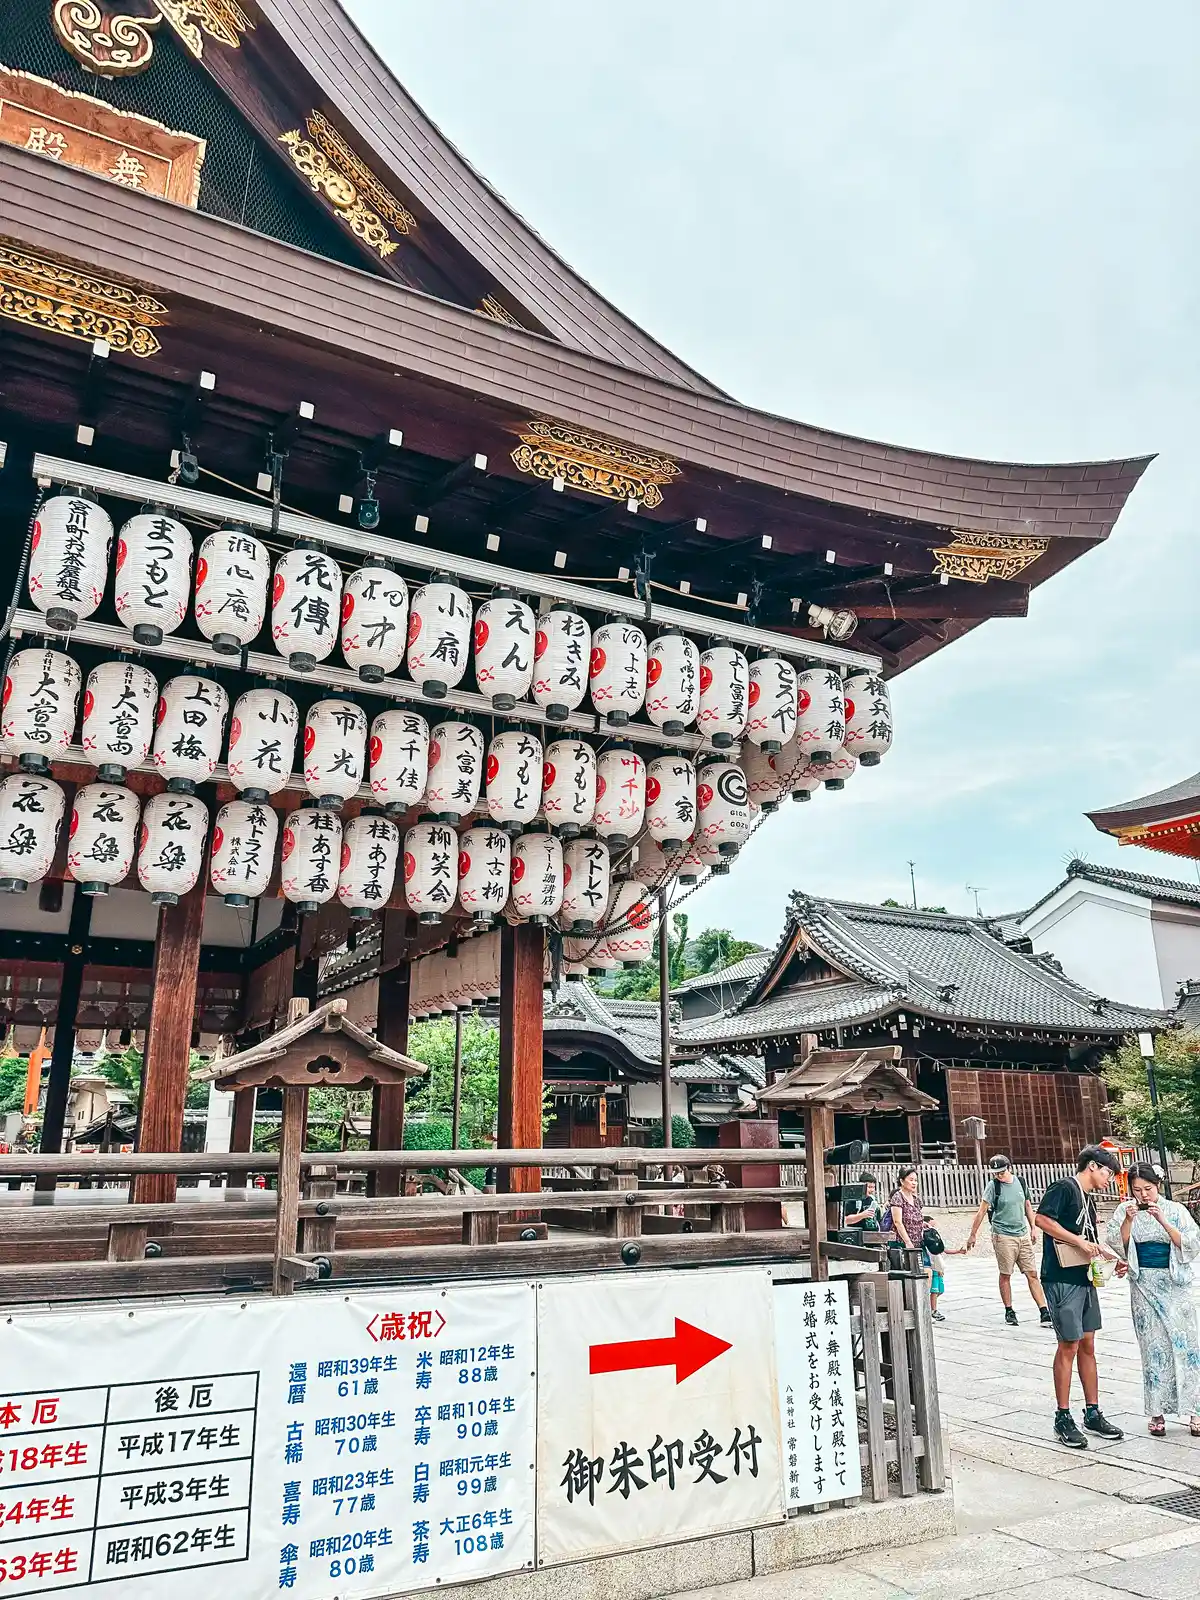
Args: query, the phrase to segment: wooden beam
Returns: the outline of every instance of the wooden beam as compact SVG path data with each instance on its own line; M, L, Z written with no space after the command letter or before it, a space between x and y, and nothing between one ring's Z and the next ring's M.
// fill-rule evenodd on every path
M830 1117L826 1108L819 1106L806 1106L803 1111L806 1187L805 1218L810 1256L810 1273L814 1282L828 1279L828 1261L826 1252L822 1248L828 1238L825 1190L825 1152L829 1142L827 1134Z
M137 1142L137 1150L145 1152L175 1152L181 1149L184 1106L187 1093L202 930L208 874L208 849L195 887L176 904L161 907L155 944ZM142 1174L134 1178L131 1199L137 1202L164 1202L174 1199L177 1183L173 1174Z
M275 1246L272 1291L275 1296L290 1295L295 1285L290 1274L283 1270L283 1262L293 1256L297 1249L297 1229L299 1216L301 1156L304 1145L307 1118L308 1092L302 1086L288 1085L283 1090L283 1106L281 1123Z
M913 1165L919 1165L921 1161L922 1131L922 1119L920 1113L907 1114L906 1119L911 1161Z
M86 962L93 901L76 887L72 903L67 938L67 949L62 963L54 1040L52 1049L40 1147L41 1153L52 1154L61 1152L75 1043L75 1027ZM56 1180L52 1176L37 1179L38 1190L54 1190Z
M523 922L514 926L506 924L501 931L501 977L498 1147L502 1149L532 1149L541 1145L543 1082L543 985L546 935L540 926ZM533 1192L541 1189L541 1172L535 1168L514 1168L500 1174L502 1185L510 1192Z
M379 975L378 983L378 1005L376 1035L380 1043L401 1053L406 1053L408 1044L410 980L411 966L407 962ZM372 1150L398 1150L403 1149L406 1087L375 1087L372 1092L370 1146ZM395 1196L402 1193L403 1170L395 1168L370 1174L367 1192L379 1196ZM396 913L385 913L385 921Z
M235 1091L230 1142L230 1152L247 1153L252 1150L255 1113L258 1089L254 1087ZM227 1188L246 1188L248 1174L244 1171L229 1173L227 1180Z

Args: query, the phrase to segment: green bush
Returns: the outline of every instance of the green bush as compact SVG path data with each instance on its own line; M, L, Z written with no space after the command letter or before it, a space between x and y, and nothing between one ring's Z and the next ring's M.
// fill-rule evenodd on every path
M452 1125L450 1121L436 1116L421 1122L406 1121L404 1135L404 1149L415 1151L449 1151L455 1148L452 1142ZM462 1169L464 1178L476 1187L482 1189L486 1172L481 1168ZM432 1169L440 1179L445 1180L447 1176L447 1168Z
M696 1138L694 1129L690 1121L680 1115L673 1115L671 1120L673 1148L690 1149L696 1147ZM647 1142L649 1146L657 1148L663 1145L663 1122L659 1120L647 1125Z

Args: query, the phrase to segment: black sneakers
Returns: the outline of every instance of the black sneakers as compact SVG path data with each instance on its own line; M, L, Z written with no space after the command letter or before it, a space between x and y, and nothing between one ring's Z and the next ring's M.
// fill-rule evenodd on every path
M1056 1413L1054 1424L1054 1433L1059 1442L1070 1448L1081 1450L1088 1448L1086 1439L1078 1428L1070 1410L1061 1410Z
M1004 1319L1007 1325L1016 1327L1018 1324L1018 1318L1014 1308L1010 1306L1005 1309Z
M1048 1307L1044 1306L1040 1308L1040 1325L1046 1327L1053 1327L1052 1318Z
M1106 1420L1099 1407L1087 1406L1084 1412L1084 1429L1102 1438L1110 1440L1120 1440L1124 1438L1124 1432Z

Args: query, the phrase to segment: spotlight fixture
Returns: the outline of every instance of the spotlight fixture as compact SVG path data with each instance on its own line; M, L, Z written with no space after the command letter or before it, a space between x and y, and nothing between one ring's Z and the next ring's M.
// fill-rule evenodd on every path
M360 528L365 531L371 531L379 527L380 521L380 508L376 495L377 473L368 470L365 475L366 491L358 506L357 521Z
M200 468L197 456L193 450L190 437L186 433L181 436L182 447L179 453L177 472L177 480L186 486L194 486L199 482Z
M810 626L821 629L827 638L836 642L841 642L850 638L857 629L859 619L853 611L848 609L832 609L828 607L814 604L808 607L808 618Z

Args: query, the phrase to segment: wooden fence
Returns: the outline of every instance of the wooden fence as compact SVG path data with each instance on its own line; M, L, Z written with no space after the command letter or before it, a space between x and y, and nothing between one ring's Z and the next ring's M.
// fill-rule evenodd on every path
M976 1209L990 1176L986 1168L981 1170L974 1165L939 1163L923 1163L917 1167L919 1199L928 1210ZM1075 1171L1073 1162L1056 1164L1015 1164L1013 1168L1035 1205L1049 1185ZM898 1185L900 1171L911 1163L877 1161L870 1159L845 1169L845 1182L855 1182L860 1171L870 1171L878 1180L880 1196L886 1201ZM804 1164L791 1164L781 1169L781 1182L802 1188L804 1181Z

